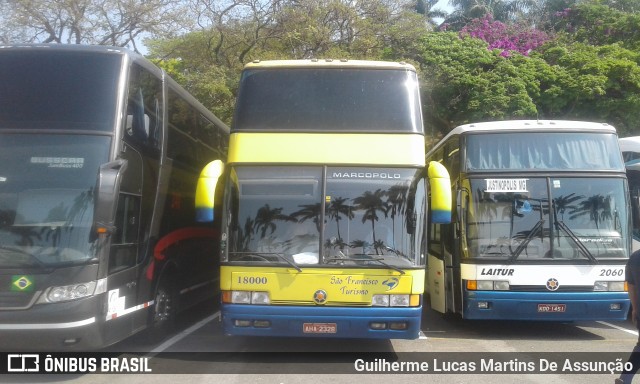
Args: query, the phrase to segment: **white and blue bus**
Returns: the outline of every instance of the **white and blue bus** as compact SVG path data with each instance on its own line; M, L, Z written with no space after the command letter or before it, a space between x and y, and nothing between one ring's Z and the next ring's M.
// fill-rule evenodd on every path
M19 350L78 350L105 347L146 328L163 336L179 310L211 298L219 289L218 261L211 256L217 247L214 226L197 223L194 210L195 188L201 167L214 159L225 159L230 129L160 69L141 56L122 48L58 45L0 46L0 348Z
M459 314L466 319L497 319L567 321L588 320L625 320L630 306L624 280L624 272L631 245L631 219L627 179L615 128L606 124L569 121L502 121L463 125L452 130L427 155L427 161L440 161L450 172L453 202L452 224L430 224L427 284L432 308L438 312Z

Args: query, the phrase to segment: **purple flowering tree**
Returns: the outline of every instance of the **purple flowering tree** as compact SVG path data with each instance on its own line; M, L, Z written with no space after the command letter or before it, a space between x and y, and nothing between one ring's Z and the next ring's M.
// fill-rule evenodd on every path
M474 19L460 31L460 37L469 37L481 39L488 43L488 50L498 49L502 50L501 56L509 57L514 51L526 56L534 49L540 46L551 38L545 32L538 30L529 28L519 24L507 25L494 19L490 13L481 18Z

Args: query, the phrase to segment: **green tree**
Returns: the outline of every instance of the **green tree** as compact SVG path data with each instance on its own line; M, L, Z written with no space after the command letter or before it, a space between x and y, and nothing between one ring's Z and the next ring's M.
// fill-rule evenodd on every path
M535 72L537 66L544 66L538 59L530 59L522 56L510 58L500 57L500 50L488 51L486 42L473 38L460 39L456 33L448 32L424 34L422 39L423 49L422 55L416 59L421 67L426 130L436 135L444 134L457 125L476 121L515 118L536 118L537 108L533 99L539 90L539 81Z
M477 18L481 18L487 15L492 15L494 19L503 22L511 22L524 19L530 9L536 9L540 5L540 0L449 0L449 4L455 9L444 21L455 31L461 30L464 26L472 20Z
M0 2L0 21L3 26L0 30L0 43L48 43L91 44L127 47L138 51L143 34L165 37L177 32L179 25L186 25L186 19L182 18L185 5L183 1L163 0L132 1L126 0L51 0L46 2L35 0L13 0Z
M636 131L640 123L640 117L637 112L640 108L640 57L638 53L623 48L617 44L601 46L594 46L582 43L567 44L555 41L547 44L541 52L536 55L547 63L547 74L541 81L540 94L536 101L541 113L546 117L600 121L610 123L616 127L622 136Z
M579 4L556 15L555 29L566 33L565 37L570 41L575 41L593 45L600 45L619 44L627 49L636 50L640 49L640 2L623 2L596 0L590 0ZM617 9L613 4L618 5Z

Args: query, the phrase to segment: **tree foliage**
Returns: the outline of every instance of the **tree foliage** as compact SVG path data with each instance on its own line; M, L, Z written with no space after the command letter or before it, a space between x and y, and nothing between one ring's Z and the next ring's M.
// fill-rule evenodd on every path
M423 55L419 60L423 77L425 121L435 135L444 134L457 125L477 121L515 118L536 117L537 111L531 95L538 92L535 67L541 64L536 60L523 57L508 59L501 56L501 50L488 50L485 42L479 39L469 38L460 39L456 33L450 32L428 34L423 37Z
M177 31L185 24L185 20L180 17L181 3L173 0L148 0L144 1L120 0L51 0L46 2L35 0L14 0L0 3L0 20L3 25L0 35L0 42L90 44L130 47L136 51L142 34L146 33L161 36L168 36Z
M457 125L474 121L519 118L546 118L591 120L613 123L622 135L633 133L640 122L636 111L640 110L640 1L630 0L449 0L454 12L448 15L435 8L436 0L151 0L143 2L128 0L53 0L45 3L32 0L0 1L0 43L52 42L128 46L137 50L145 38L145 53L227 123L231 122L240 70L248 62L258 59L338 58L407 61L417 66L421 79L426 131L441 136Z
M549 39L548 35L543 31L528 27L522 24L515 23L508 25L494 19L490 13L481 18L475 19L461 30L460 35L476 38L483 40L489 44L489 49L502 49L501 55L507 57L511 55L511 52L517 52L523 55L528 55L533 50L539 47Z

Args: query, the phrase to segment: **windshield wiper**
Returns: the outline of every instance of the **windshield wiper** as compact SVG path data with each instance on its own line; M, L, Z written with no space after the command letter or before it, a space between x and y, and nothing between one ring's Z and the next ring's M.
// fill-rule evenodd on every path
M531 230L525 239L521 242L513 253L509 261L514 262L519 256L528 244L538 231L540 231L543 225L545 220L541 219L536 224Z
M302 269L292 260L287 259L282 253L274 252L230 252L231 254L248 255L253 256L260 257L268 261L263 255L274 256L275 256L284 261L299 272L302 272Z
M389 264L383 261L385 260L381 258L365 258L343 257L332 257L334 258L329 258L324 261L330 262L333 261L372 261L377 262L390 269L392 269L402 274L405 274L406 272L400 268ZM367 256L371 256L369 255L364 255Z
M556 220L556 225L566 232L576 245L589 260L594 264L598 264L598 261L589 250L568 226L564 222L560 220Z

